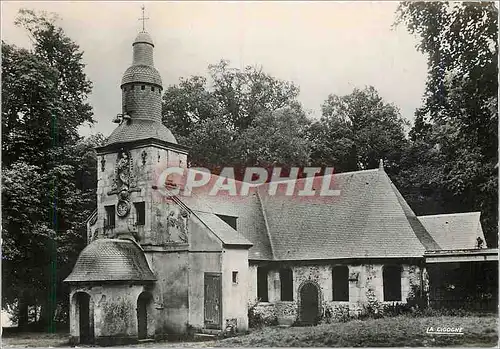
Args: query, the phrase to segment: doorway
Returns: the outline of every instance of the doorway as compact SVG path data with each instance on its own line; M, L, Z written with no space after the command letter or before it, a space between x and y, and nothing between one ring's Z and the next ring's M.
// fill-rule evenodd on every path
M148 314L148 310L152 303L152 295L148 292L142 292L139 296L137 302L137 313L138 335L139 340L148 338L148 323L152 323L150 318L152 314Z
M93 332L91 314L91 308L90 310L91 302L90 295L84 292L79 292L75 295L76 299L76 303L78 314L79 343L84 344L91 344L93 340Z
M301 324L306 325L316 325L319 319L320 299L319 295L320 291L317 285L311 282L307 282L302 285L299 292L300 296L300 320Z
M221 306L222 290L222 281L220 273L204 273L204 323L206 328L215 329L221 329L222 323L222 310Z

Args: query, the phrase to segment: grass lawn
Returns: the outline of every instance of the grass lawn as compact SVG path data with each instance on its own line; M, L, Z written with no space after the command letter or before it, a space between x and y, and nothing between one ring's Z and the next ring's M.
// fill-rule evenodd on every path
M13 332L11 333L4 331L2 337L2 347L11 346L34 347L53 347L68 346L68 333L57 333L49 334L51 333L29 332Z
M248 335L230 338L216 342L213 346L230 347L238 346L247 347L251 346L270 347L356 347L362 346L367 347L394 346L398 347L409 346L471 346L490 347L498 345L498 336L497 329L498 325L497 316L478 316L456 317L447 316L439 317L422 317L418 318L402 316L380 319L356 320L345 323L336 323L321 325L314 327L297 327L283 328L275 327L256 330ZM434 335L426 334L426 328L431 327L462 327L465 335Z
M438 346L481 347L496 347L498 343L498 335L497 330L498 322L496 314L487 316L470 316L416 317L402 316L380 319L356 320L345 323L336 323L320 325L313 327L292 327L288 328L270 327L254 330L249 334L216 341L204 342L161 342L141 344L135 347L159 348L170 347L308 347L399 347L410 346L419 347ZM64 333L51 334L37 333L5 333L2 339L4 347L20 346L25 347L57 347L68 346L68 336ZM426 333L426 329L431 326L435 328L440 327L462 327L464 335L432 335Z

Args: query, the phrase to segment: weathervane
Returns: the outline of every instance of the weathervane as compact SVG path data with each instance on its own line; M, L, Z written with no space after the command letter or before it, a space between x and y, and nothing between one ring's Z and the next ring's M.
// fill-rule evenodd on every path
M144 10L145 12L145 6L143 5L141 6L142 12L142 17L137 20L142 20L142 31L145 32L145 21L149 19L149 17L145 17Z

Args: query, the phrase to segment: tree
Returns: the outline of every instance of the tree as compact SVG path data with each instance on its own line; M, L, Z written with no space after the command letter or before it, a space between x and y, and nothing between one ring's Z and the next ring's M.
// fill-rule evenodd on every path
M82 53L79 48L56 24L57 18L27 10L21 10L16 23L26 29L32 40L32 49L24 49L2 42L2 180L2 184L3 273L2 301L6 304L18 304L20 326L26 325L28 305L42 306L42 322L54 331L54 313L58 302L67 302L67 295L61 281L68 273L83 245L82 231L86 217L95 204L95 185L88 177L95 177L95 165L85 161L96 161L90 156L82 157L90 151L88 147L99 141L99 137L82 143L76 127L86 122L93 123L92 111L87 99L92 87L83 70Z
M410 32L420 39L417 48L428 56L428 74L423 106L417 111L416 123L411 133L413 142L426 143L439 149L440 162L436 165L439 170L440 187L442 192L450 193L452 206L456 209L455 202L460 202L459 211L480 210L482 214L482 221L488 245L496 246L497 242L498 162L498 103L497 99L498 87L498 11L494 3L403 2L399 7L397 13L397 23L404 23ZM422 177L423 182L430 180ZM447 210L452 209L448 203Z
M315 165L329 166L334 165L337 172L353 171L377 167L380 159L384 159L388 170L396 171L398 162L406 143L404 128L406 123L395 106L384 101L373 87L368 87L362 90L356 88L351 94L343 96L329 95L327 99L322 106L322 118L310 127L310 136L313 146L311 162Z
M222 60L218 64L209 66L209 80L199 76L182 79L179 84L167 88L163 97L163 123L172 130L180 143L190 146L190 165L207 167L216 173L221 167L228 166L242 167L257 165L260 161L286 163L290 166L304 164L308 147L304 131L305 127L309 122L297 100L299 88L290 82L279 80L264 72L259 68L249 66L242 70L230 67L229 62ZM295 141L302 137L298 142L284 141L288 135ZM264 129L264 125L277 128L272 130ZM263 137L264 134L272 138Z

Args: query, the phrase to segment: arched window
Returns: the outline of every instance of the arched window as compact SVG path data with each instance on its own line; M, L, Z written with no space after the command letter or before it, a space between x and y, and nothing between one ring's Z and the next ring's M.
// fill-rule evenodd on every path
M280 277L281 291L281 301L293 301L293 273L291 269L289 268L284 268L286 269L281 269L279 273Z
M349 301L349 270L348 266L334 266L332 269L332 277L333 301Z
M384 301L401 301L401 266L395 265L388 265L383 267L383 283Z

